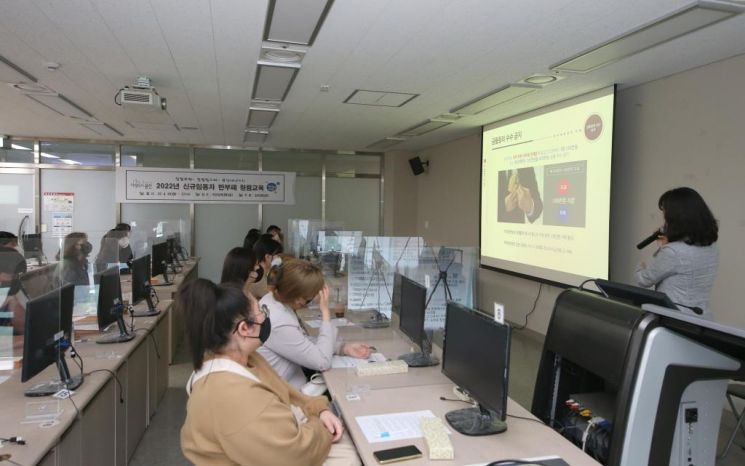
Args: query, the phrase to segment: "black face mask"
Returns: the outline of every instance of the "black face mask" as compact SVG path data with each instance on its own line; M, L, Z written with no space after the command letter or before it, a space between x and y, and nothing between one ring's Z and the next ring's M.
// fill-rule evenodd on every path
M256 276L255 283L261 282L260 281L262 280L264 273L264 271L262 267L260 265L255 271L257 274L257 278Z
M82 244L80 249L82 254L87 257L92 251L92 245L90 242L86 241L86 242Z
M271 322L269 317L267 316L264 321L260 324L256 323L256 324L261 326L260 331L258 337L250 337L253 338L258 338L263 345L268 339L271 333Z

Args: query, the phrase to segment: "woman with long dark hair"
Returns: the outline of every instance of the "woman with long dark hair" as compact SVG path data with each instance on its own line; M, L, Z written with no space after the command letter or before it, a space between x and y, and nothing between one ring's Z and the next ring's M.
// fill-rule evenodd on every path
M674 303L679 304L683 312L693 313L708 319L713 319L709 305L710 295L717 273L719 264L718 233L718 224L713 214L699 193L689 187L680 187L665 192L659 199L658 206L664 216L664 225L660 228L657 241L660 248L654 253L654 260L648 265L641 263L636 272L636 278L639 286L647 287L654 286L656 290L666 293Z
M92 251L92 246L88 239L87 234L82 232L71 232L64 238L62 252L57 256L61 261L59 268L61 280L63 284L71 283L75 285L90 285L88 270L89 264L88 258Z
M217 464L296 464L319 465L334 459L343 464L359 464L359 460L349 444L331 445L343 438L342 422L330 410L325 397L311 397L304 395L285 382L256 351L266 340L271 332L271 322L266 313L260 310L256 300L244 294L239 286L217 285L206 279L198 279L182 285L177 294L176 307L184 315L187 335L191 349L194 371L186 385L189 397L185 422L181 430L181 448L187 459L196 465Z

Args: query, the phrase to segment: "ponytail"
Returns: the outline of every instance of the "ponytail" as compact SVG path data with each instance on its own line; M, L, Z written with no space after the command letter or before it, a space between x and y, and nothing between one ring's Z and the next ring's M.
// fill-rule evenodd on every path
M201 368L206 352L219 352L228 343L236 321L250 316L249 302L241 289L233 284L216 285L209 280L200 278L184 284L178 290L175 304L176 312L180 312L184 315L187 338L191 348L193 366L196 371Z

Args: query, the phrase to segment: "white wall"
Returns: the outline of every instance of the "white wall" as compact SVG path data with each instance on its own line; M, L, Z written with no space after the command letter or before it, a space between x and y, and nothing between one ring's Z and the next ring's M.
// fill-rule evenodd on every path
M636 262L649 259L654 248L639 252L633 246L662 222L656 203L660 194L669 188L686 185L700 191L720 221L721 266L712 297L712 306L717 320L745 328L745 313L741 309L739 289L745 266L745 249L734 243L745 236L745 184L742 180L745 174L745 93L741 89L742 78L745 74L745 55L743 55L619 92L617 98L612 195L611 248L611 279L631 283ZM415 178L408 169L399 169L392 181L386 176L386 190L397 194L400 186L416 185L416 196L409 198L396 196L395 205L390 212L386 193L386 218L395 223L385 229L404 234L418 234L437 244L476 246L478 242L480 133L422 151L416 155L431 162L428 173ZM539 283L489 270L480 270L478 292L480 307L489 312L494 300L505 303L507 319L521 324L537 295ZM561 289L544 285L535 313L530 318L529 328L545 334L554 301ZM402 167L411 153L389 153L385 165ZM397 214L401 209L416 216L416 224L412 226Z

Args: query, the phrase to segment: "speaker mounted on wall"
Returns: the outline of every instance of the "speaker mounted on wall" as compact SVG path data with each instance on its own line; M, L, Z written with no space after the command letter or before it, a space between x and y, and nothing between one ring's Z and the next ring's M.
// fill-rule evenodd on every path
M423 162L419 156L417 156L408 160L412 171L415 176L417 176L425 172L425 166L429 166L429 162L425 161Z

